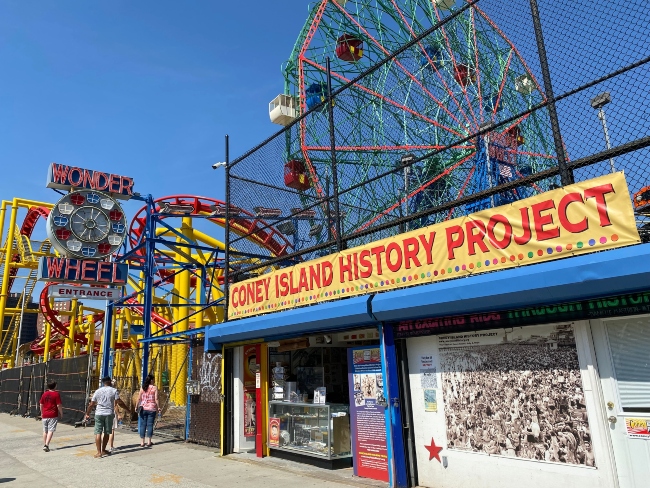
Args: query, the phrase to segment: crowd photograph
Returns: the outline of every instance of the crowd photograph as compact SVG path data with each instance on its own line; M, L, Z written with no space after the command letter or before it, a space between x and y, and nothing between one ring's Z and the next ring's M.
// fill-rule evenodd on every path
M518 458L595 467L595 464L575 342L568 340L557 341L557 332L550 329L548 335L531 337L502 343L441 348L440 355L448 448Z

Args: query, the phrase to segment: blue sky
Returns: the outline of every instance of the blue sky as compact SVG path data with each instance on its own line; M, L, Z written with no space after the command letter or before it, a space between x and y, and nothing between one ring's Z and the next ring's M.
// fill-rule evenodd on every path
M307 15L307 1L298 0L235 2L196 0L189 2L170 1L2 0L0 8L0 159L3 175L0 179L0 198L20 197L55 202L59 195L44 187L48 163L54 162L134 176L136 191L160 196L182 193L224 197L223 170L213 171L210 164L223 158L225 133L231 135L231 157L240 154L278 129L268 118L268 102L284 89L280 66L288 57ZM139 206L134 203L128 205L129 214Z
M4 171L0 183L0 198L20 197L55 202L59 196L43 186L50 161L134 176L137 191L158 196L187 193L223 198L223 170L213 171L209 165L223 158L223 135L231 135L231 156L237 156L280 128L268 120L268 102L284 89L280 66L288 57L308 13L307 0L229 2L214 0L171 1L133 0L0 0L0 165ZM637 0L628 9L609 9L601 1L554 9L543 8L549 53L558 93L584 81L575 71L590 79L638 58L647 50L644 11ZM561 103L558 108L572 157L602 148L599 123L588 103L589 98L607 88L623 108L627 86L616 80ZM512 12L496 13L495 19L522 50L532 65L536 65L531 32L512 23ZM588 30L565 37L562 18L571 13L574 26L589 15L595 26L607 25L626 38L611 49L611 30ZM625 117L608 108L612 140L615 145L634 138ZM596 50L605 61L596 66L584 65L585 56L593 58ZM131 215L140 204L128 203L127 210ZM646 120L636 132L645 132Z

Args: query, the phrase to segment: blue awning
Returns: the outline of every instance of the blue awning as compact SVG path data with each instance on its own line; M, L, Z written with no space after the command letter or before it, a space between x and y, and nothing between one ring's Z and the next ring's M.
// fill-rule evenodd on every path
M377 322L371 316L369 308L371 296L363 296L324 303L312 306L247 318L210 326L206 332L205 345L206 351L220 350L223 344L257 339L272 340L328 331L366 325Z
M387 321L446 316L504 310L532 306L539 306L648 290L650 283L650 244L643 244L506 270L377 294L372 301L372 313L378 320Z

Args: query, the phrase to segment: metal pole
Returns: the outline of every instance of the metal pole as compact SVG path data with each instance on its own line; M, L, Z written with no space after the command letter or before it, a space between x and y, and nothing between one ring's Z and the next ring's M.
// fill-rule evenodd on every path
M405 200L404 205L404 216L407 217L409 212L408 207L409 184L409 180L410 166L404 166L404 196ZM407 233L409 229L409 224L407 220L404 223L404 229Z
M341 237L341 217L339 205L339 191L335 143L334 120L334 101L332 97L331 71L330 66L330 58L326 57L327 81L327 88L328 94L327 101L328 105L329 123L331 151L332 182L333 186L334 205L335 217L335 227L337 251L341 251L343 247Z
M146 257L144 269L144 290L143 319L144 331L143 338L148 340L151 336L152 314L153 308L153 295L155 266L154 264L155 244L154 240L156 237L155 233L156 225L154 218L155 208L152 195L147 195L147 217L145 249ZM143 345L142 354L141 381L145 379L148 374L150 349L150 345L149 341L144 341Z
M609 151L611 149L611 145L606 120L604 109L601 107L598 112L598 116L601 121L604 133L606 145L606 147ZM615 166L614 159L610 158L609 160L612 174L616 171Z
M189 439L190 435L191 417L191 398L188 391L186 389L186 407L185 430L185 440ZM191 382L192 378L193 356L193 352L192 341L190 341L188 353L187 383Z
M230 254L229 250L230 246L230 207L231 203L230 186L229 144L229 135L225 134L225 176L226 174L225 189L226 206L225 213L225 255L224 284L223 288L224 298L224 322L228 321L229 297L230 262Z
M326 211L327 217L326 217L328 236L328 242L331 242L332 238L332 234L331 223L332 225L331 216L331 203L329 198L330 192L330 176L326 174Z
M113 308L112 303L107 303L104 319L104 326L102 344L102 354L101 367L100 384L102 378L107 377L111 375L110 360L110 355L111 351L110 344L111 344L112 324Z
M552 100L548 105L549 115L560 175L562 187L574 183L573 172L567 168L566 158L556 108L554 100L554 95L545 45L537 0L530 0L530 6L537 46L545 93L547 100Z

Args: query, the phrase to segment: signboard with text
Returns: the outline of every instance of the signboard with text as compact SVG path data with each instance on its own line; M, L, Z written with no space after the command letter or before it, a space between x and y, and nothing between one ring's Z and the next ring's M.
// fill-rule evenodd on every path
M126 283L128 274L128 265L124 263L107 262L103 261L74 259L70 258L42 257L39 262L37 280L59 282L72 282L89 284L120 285Z
M134 182L133 178L124 176L55 163L52 163L49 168L46 188L50 188L66 190L83 189L88 189L112 194L116 198L128 200L134 195L133 188Z
M48 296L55 298L80 299L89 299L114 301L122 297L122 294L120 290L116 288L90 287L81 286L59 285L54 286L50 286L48 290Z
M626 181L622 173L615 173L554 190L504 206L486 210L433 225L282 269L237 283L229 288L229 318L241 318L346 297L388 290L532 264L560 258L640 243Z

